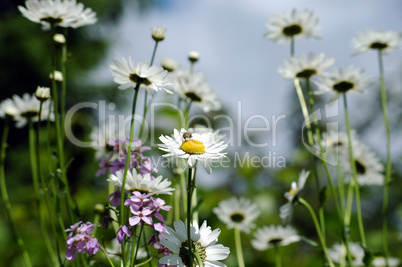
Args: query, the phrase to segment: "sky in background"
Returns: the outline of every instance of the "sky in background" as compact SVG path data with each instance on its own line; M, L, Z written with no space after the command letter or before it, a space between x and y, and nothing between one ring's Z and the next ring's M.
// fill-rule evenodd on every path
M290 12L292 8L312 10L318 19L322 38L318 40L297 39L295 52L296 56L312 51L316 53L324 52L327 56L335 58L335 67L345 67L352 65L365 69L367 74L373 75L375 81L378 77L377 53L371 52L352 57L353 51L351 41L357 32L368 29L401 31L402 19L402 1L285 1L241 0L160 0L158 7L141 14L132 6L127 6L120 26L108 34L114 45L105 59L105 64L94 74L99 81L109 81L113 79L108 67L114 57L118 58L132 56L135 62L142 61L149 61L154 43L150 36L150 28L159 26L167 28L166 39L159 45L155 62L159 65L161 57L169 57L179 62L183 67L187 67L187 56L190 49L200 52L200 60L196 67L196 71L205 73L210 83L219 95L223 104L236 120L238 101L241 101L243 122L252 115L259 114L265 116L272 124L272 116L289 115L289 97L292 92L292 81L283 80L276 70L289 58L289 45L280 45L264 39L265 27L268 18L274 14L284 12ZM278 130L282 134L278 136L276 148L271 145L268 149L286 157L290 155L288 140L289 134L286 130L286 123L278 122ZM402 65L402 53L400 49L385 57L384 62L387 75L394 75ZM263 127L263 121L257 119L251 124L258 127ZM269 132L265 138L273 140ZM371 97L369 93L362 97Z

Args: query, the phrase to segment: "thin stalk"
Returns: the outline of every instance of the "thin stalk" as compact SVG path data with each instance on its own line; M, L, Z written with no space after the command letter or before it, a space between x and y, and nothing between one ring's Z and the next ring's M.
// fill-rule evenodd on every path
M197 195L197 189L195 185L196 185L196 168L194 165L193 172L193 177L192 182L194 186L193 188L192 197L192 219L198 222L198 210L196 210L198 204Z
M177 184L175 190L174 195L173 193L174 199L174 204L175 202L174 209L174 220L170 220L171 224L169 225L172 225L173 221L177 221L180 220L180 192L183 192L184 190L183 188L183 191L179 184ZM168 217L169 216L171 213L168 213Z
M297 93L300 105L304 119L305 124L307 129L307 135L308 141L310 145L314 144L314 141L312 133L310 117L309 116L307 105L304 97L300 83L300 81L297 77L294 81L295 88Z
M120 202L120 215L119 213L120 219L120 225L124 225L125 223L125 215L124 217L125 209L124 203L125 193L125 187L127 176L127 174L130 162L132 145L133 137L134 133L135 115L136 104L138 95L138 93L141 83L137 83L135 89L132 107L132 116L131 121L130 136L127 150L127 154L124 172L123 177L123 181L121 189ZM122 256L123 266L125 266L125 256L124 252L125 242L122 242Z
M290 42L290 53L291 57L294 57L294 47L295 41L294 43L294 38L292 35Z
M343 176L340 169L340 164L337 164L336 167L337 176L338 180L338 187L340 203L341 210L342 214L344 214L345 208L345 200L344 183Z
M66 83L67 79L66 75L66 71L67 51L67 41L62 45L61 56L61 70L63 78L62 80L61 87L61 105L60 109L61 119L61 125L64 126L65 117L66 97ZM67 37L67 29L65 29L64 35ZM62 131L62 136L64 136L64 134Z
M276 245L275 246L275 266L277 267L281 267L281 259L280 250L280 246Z
M353 179L353 184L356 198L356 203L357 215L359 230L361 238L362 244L365 248L366 246L366 242L363 222L362 218L361 209L360 194L359 185L357 181L357 174L356 165L354 160L352 143L351 136L351 132L348 111L346 94L344 92L343 96L345 115L346 126L347 128L348 140L350 159L351 166L353 174L352 181ZM351 182L349 186L351 186L352 182Z
M12 213L12 206L9 198L8 193L6 186L5 175L5 163L7 143L9 128L9 119L7 117L4 125L3 132L1 142L0 167L0 187L2 199L9 221L10 227L17 242L19 248L22 254L22 258L23 260L24 266L28 267L32 266L29 255L27 251L23 240L18 230L14 217Z
M321 243L322 248L328 264L331 267L336 267L329 256L325 241L325 240L321 232L320 226L316 216L312 208L307 201L306 202L303 198L299 198L298 200L300 204L307 208L312 218L318 235Z
M100 247L101 251L102 251L106 258L108 262L111 267L115 267L113 263L107 254L107 253L103 247L101 245Z
M382 57L382 51L378 49L378 57L380 77L381 93L381 100L383 116L386 136L386 166L384 186L384 191L382 211L382 239L383 243L384 255L386 262L387 267L388 265L388 258L389 254L388 245L388 224L387 217L389 194L389 185L391 181L391 169L392 161L391 163L390 131L388 118L387 105L387 93L385 87L384 75L384 71Z
M239 267L245 267L243 254L242 250L241 239L241 233L238 227L235 227L234 230L235 240L236 252L237 256L238 264Z
M193 170L189 165L188 171L188 175L187 194L188 192L187 199L187 236L188 240L189 258L190 267L193 267L193 252L191 234L191 224L192 214L191 210L192 206L192 194L194 186L192 181L193 179Z
M143 231L144 225L144 223L141 223L140 231L137 239L137 243L135 247L135 252L132 256L132 267L136 266L135 265L136 260L138 253L140 245L141 236ZM134 243L133 246L134 248Z

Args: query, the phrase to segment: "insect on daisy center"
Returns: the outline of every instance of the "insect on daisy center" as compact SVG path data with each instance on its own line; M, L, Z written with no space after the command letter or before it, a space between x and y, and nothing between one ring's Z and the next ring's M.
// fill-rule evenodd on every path
M180 147L183 151L189 154L201 154L205 153L205 147L203 143L199 141L195 140L185 140Z
M348 81L341 81L333 85L333 89L338 92L343 93L347 92L348 91L354 87L354 84Z
M202 99L196 94L193 92L187 92L185 93L186 97L188 97L191 101L196 102L201 102Z
M296 24L292 24L294 25L290 25L286 27L284 27L282 31L284 35L292 37L293 36L301 33L302 31L302 27Z
M301 78L305 78L307 79L316 74L318 72L314 69L305 69L300 72L296 74L296 77Z
M373 49L377 49L381 50L386 48L389 46L385 43L378 42L374 42L370 44L370 48Z
M242 222L245 218L244 214L240 213L232 213L230 217L232 221L238 223Z
M141 77L135 73L131 73L129 76L129 79L135 83L137 84L139 83L143 84L147 86L151 85L151 82L146 78Z
M181 245L179 252L179 256L183 262L184 266L189 267L189 266L193 266L193 262L191 265L190 262L190 254L189 249L188 242L186 239ZM206 257L207 257L205 249L201 244L201 243L197 241L197 242L192 241L192 249L193 253L198 255L202 261L203 262L205 262ZM192 259L197 258L193 256Z
M357 173L363 175L366 173L366 168L360 161L356 160L355 159L355 164Z

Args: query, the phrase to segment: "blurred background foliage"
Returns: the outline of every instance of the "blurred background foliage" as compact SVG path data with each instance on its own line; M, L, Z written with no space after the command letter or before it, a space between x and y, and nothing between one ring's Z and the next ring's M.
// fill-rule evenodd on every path
M201 220L207 219L210 226L223 229L218 242L231 248L232 253L225 262L229 266L236 266L235 248L233 242L233 230L227 230L211 211L219 202L234 195L247 197L257 203L262 213L256 224L260 226L281 223L278 212L278 207L286 202L282 194L290 189L290 183L296 180L301 169L309 169L313 163L313 158L300 142L300 124L302 117L294 91L289 89L289 107L291 113L287 121L287 127L294 130L290 141L293 145L292 156L286 159L286 168L254 168L247 165L214 170L214 177L220 180L219 185L211 187L203 186L198 187L201 204L199 211ZM118 109L122 110L131 102L132 92L119 90L110 78L110 83L101 85L90 80L89 73L98 67L113 42L108 36L108 32L119 26L120 15L125 8L136 8L145 13L152 8L158 8L158 1L144 0L131 1L123 0L88 0L82 1L85 6L90 7L97 13L99 23L68 32L67 99L67 109L78 102L103 100L107 103L117 103ZM0 100L6 99L15 94L20 95L26 92L33 93L38 85L50 86L49 74L51 65L49 51L51 37L49 31L42 31L39 26L22 17L17 9L17 5L24 5L24 1L2 0L0 4ZM18 129L11 127L9 137L6 164L6 174L7 184L17 223L35 266L49 266L42 241L38 223L34 216L31 172L28 157L28 128ZM106 177L94 177L98 168L93 149L76 147L65 141L67 159L71 159L68 174L74 200L78 203L80 218L84 221L92 221L95 215L93 208L96 203L106 204L107 192ZM368 241L374 252L381 252L381 221L382 187L362 187L362 206ZM389 239L391 256L401 256L400 228L402 211L400 190L402 186L401 177L401 163L395 160L393 167L393 182L390 193L390 228ZM322 266L322 259L318 250L304 241L282 249L283 266ZM17 248L9 229L5 213L2 211L0 219L0 266L21 266ZM372 102L364 105L371 107L352 119L361 137L382 123L380 97L371 98ZM402 75L398 75L390 84L390 108L392 136L394 140L401 136L402 126L399 122L402 116L400 90L394 88L396 84L401 84ZM91 132L97 121L96 114L90 110L82 110L73 117L72 130L79 140L89 140ZM274 266L274 251L257 252L249 245L253 236L242 234L246 266ZM316 233L307 211L301 207L296 207L292 224L297 228L300 234L317 241ZM338 224L331 195L329 193L326 208L327 236L329 245L334 241L338 241L341 234ZM157 111L157 118L165 122L154 129L155 137L166 133L166 121L175 122L177 114L166 108L162 108ZM314 207L318 208L317 193L313 190L314 186L308 186L302 194ZM99 230L98 239L108 242L113 238L111 231ZM243 141L244 146L237 150L242 157L249 151L253 157L253 148ZM171 169L159 169L160 173L176 181ZM352 221L352 239L358 240L357 228ZM154 146L150 154L156 160L161 154ZM213 120L215 129L228 126ZM225 108L218 113L206 114L211 118L218 114L227 114ZM324 186L326 180L324 170L319 170ZM236 160L233 154L228 154L230 160L233 164ZM264 153L256 152L255 156L264 157ZM197 114L201 110L193 109L191 114ZM321 108L326 103L323 99L319 104ZM95 255L101 262L103 255ZM165 100L172 101L171 96L166 96ZM0 121L1 129L4 122ZM173 124L171 129L178 126Z

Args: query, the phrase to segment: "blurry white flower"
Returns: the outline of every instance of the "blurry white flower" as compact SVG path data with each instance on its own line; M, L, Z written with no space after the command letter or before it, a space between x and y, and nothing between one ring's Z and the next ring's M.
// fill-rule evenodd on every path
M112 258L116 259L117 260L121 260L122 256L121 247L121 245L116 238L111 241L112 248L107 250L108 254L110 254ZM148 255L148 254L144 248L142 247L138 248L137 259L145 259Z
M280 207L280 216L283 222L284 223L288 223L291 219L293 215L293 206L296 201L297 201L299 193L303 189L310 172L308 171L302 170L302 171L299 176L297 184L296 182L292 182L290 191L285 193L284 195L288 202Z
M59 33L56 33L53 37L54 42L59 43L57 44L62 44L66 43L66 40L64 35Z
M276 246L285 246L290 244L296 242L300 241L300 237L292 226L271 225L269 226L264 226L258 229L255 233L254 238L251 242L252 246L256 249L262 251L272 248Z
M310 52L307 57L303 53L299 59L295 58L290 58L290 60L283 63L284 66L279 68L278 72L284 79L288 79L292 80L296 78L303 78L307 79L314 75L320 75L323 71L334 63L334 58L328 58L324 60L325 55L322 53L317 56L312 52Z
M49 99L50 99L50 88L46 87L44 87L38 86L36 91L35 94L36 98L40 101L43 102Z
M159 148L168 153L162 156L165 157L173 157L186 159L190 168L195 167L197 160L201 161L208 173L212 172L211 171L210 161L219 159L225 156L225 153L221 153L228 145L222 141L216 142L216 133L191 133L182 128L180 132L178 130L174 129L173 137L161 135L159 139L164 143L159 145Z
M151 31L152 38L157 42L164 40L166 32L166 29L161 27L154 27L156 28L152 28Z
M110 140L114 140L118 139L124 141L129 134L124 126L120 127L118 123L113 120L108 120L107 122L103 121L98 127L94 127L90 135L90 138L95 144L91 147L96 150L95 157L98 159L108 155L113 149L108 143Z
M401 261L397 258L393 258L391 257L387 258L388 265L386 265L386 262L384 257L375 257L371 263L374 267L395 267L399 266L400 262Z
M291 13L285 12L284 13L276 14L269 18L266 24L267 32L265 35L266 39L274 41L278 43L289 43L292 37L297 38L319 38L318 29L315 27L318 23L318 19L314 17L313 12L308 10L296 11L294 8Z
M50 109L50 101L44 102L42 105L41 119L39 117L40 101L36 98L35 94L30 95L27 93L25 93L22 98L14 94L12 98L13 99L5 100L0 104L0 116L4 117L6 115L12 115L12 116L16 122L16 127L21 128L25 126L30 119L32 122L36 122L39 120L47 120L49 117L51 121L55 120L54 119L54 114L52 113L49 115Z
M384 176L382 172L384 171L384 167L379 158L369 147L364 144L360 142L355 142L357 143L352 144L353 148L353 155L357 173L357 180L358 184L363 186L368 185L384 185ZM350 181L352 178L352 173L349 154L345 155L347 156L340 158L340 163L345 173L345 181Z
M369 30L369 29L364 32L359 32L356 37L352 39L352 43L355 50L357 54L365 52L371 50L369 49L375 50L379 50L384 53L399 49L402 47L402 42L401 44L402 38L401 33L396 32L392 31L382 31L384 30L377 31Z
M140 84L153 89L156 91L163 89L168 92L171 92L166 89L167 82L166 77L168 72L159 67L155 66L149 66L147 62L142 62L138 63L136 68L130 56L127 61L124 57L121 62L115 58L113 61L113 63L110 68L114 77L114 81L118 84L121 84L118 88L123 90L129 88L135 88L137 84Z
M250 228L254 227L253 221L259 216L260 212L257 207L257 205L252 203L249 199L232 197L232 198L220 202L217 207L214 208L213 211L218 217L220 220L226 224L228 229L237 228L241 231L248 233L250 232Z
M179 68L179 64L175 60L168 58L164 58L166 57L162 58L161 63L162 68L168 71L168 72L172 72L178 69Z
M230 252L229 248L217 243L220 230L216 229L212 231L210 226L207 226L207 221L204 221L200 228L195 220L191 226L191 236L193 253L198 255L202 259L204 267L225 267L227 266L219 261L227 258ZM174 224L174 229L167 227L168 233L163 232L162 235L165 239L160 240L161 244L173 252L173 254L168 256L162 257L159 261L160 264L166 264L169 266L174 266L178 265L180 267L190 266L189 259L189 246L187 236L187 226L181 221L176 221ZM194 261L196 257L192 256Z
M28 0L24 2L26 7L18 6L18 8L24 17L34 22L41 24L44 29L48 29L52 26L69 27L77 28L83 26L93 24L97 21L96 17L96 13L89 8L84 9L84 5L81 3L77 3L76 0Z
M126 179L125 190L130 191L139 191L143 193L152 193L156 195L161 194L167 194L171 195L174 190L173 188L169 187L172 183L166 179L163 180L163 176L159 176L153 179L149 173L142 175L137 173L136 169L133 167L132 171L128 171ZM108 181L113 181L116 187L121 188L123 183L124 175L124 170L118 170L115 175L111 175Z
M334 99L333 97L332 102L334 100L344 93L351 92L364 93L363 89L370 85L371 78L365 75L363 69L359 69L352 66L350 66L345 70L341 68L333 69L332 73L323 73L319 75L319 81L315 81L318 90L314 93L319 94L330 92L335 94Z
M63 80L63 76L62 72L55 70L54 73L50 73L49 76L49 77L52 81L54 77L54 80L58 82L62 82Z
M189 74L183 71L178 71L170 74L169 76L172 83L169 88L179 96L184 99L201 108L204 112L215 111L219 110L221 108L221 104L218 99L218 95L214 91L207 81L205 75L199 73L195 74Z
M195 63L193 62L197 62L199 60L199 56L200 56L199 52L195 51L190 51L188 57L189 61Z
M353 266L364 266L363 259L365 254L363 249L360 244L354 242L350 242L349 245L349 251L351 255ZM332 248L329 248L328 251L329 256L334 262L339 263L343 263L347 261L346 259L347 255L346 248L343 244L335 243Z

